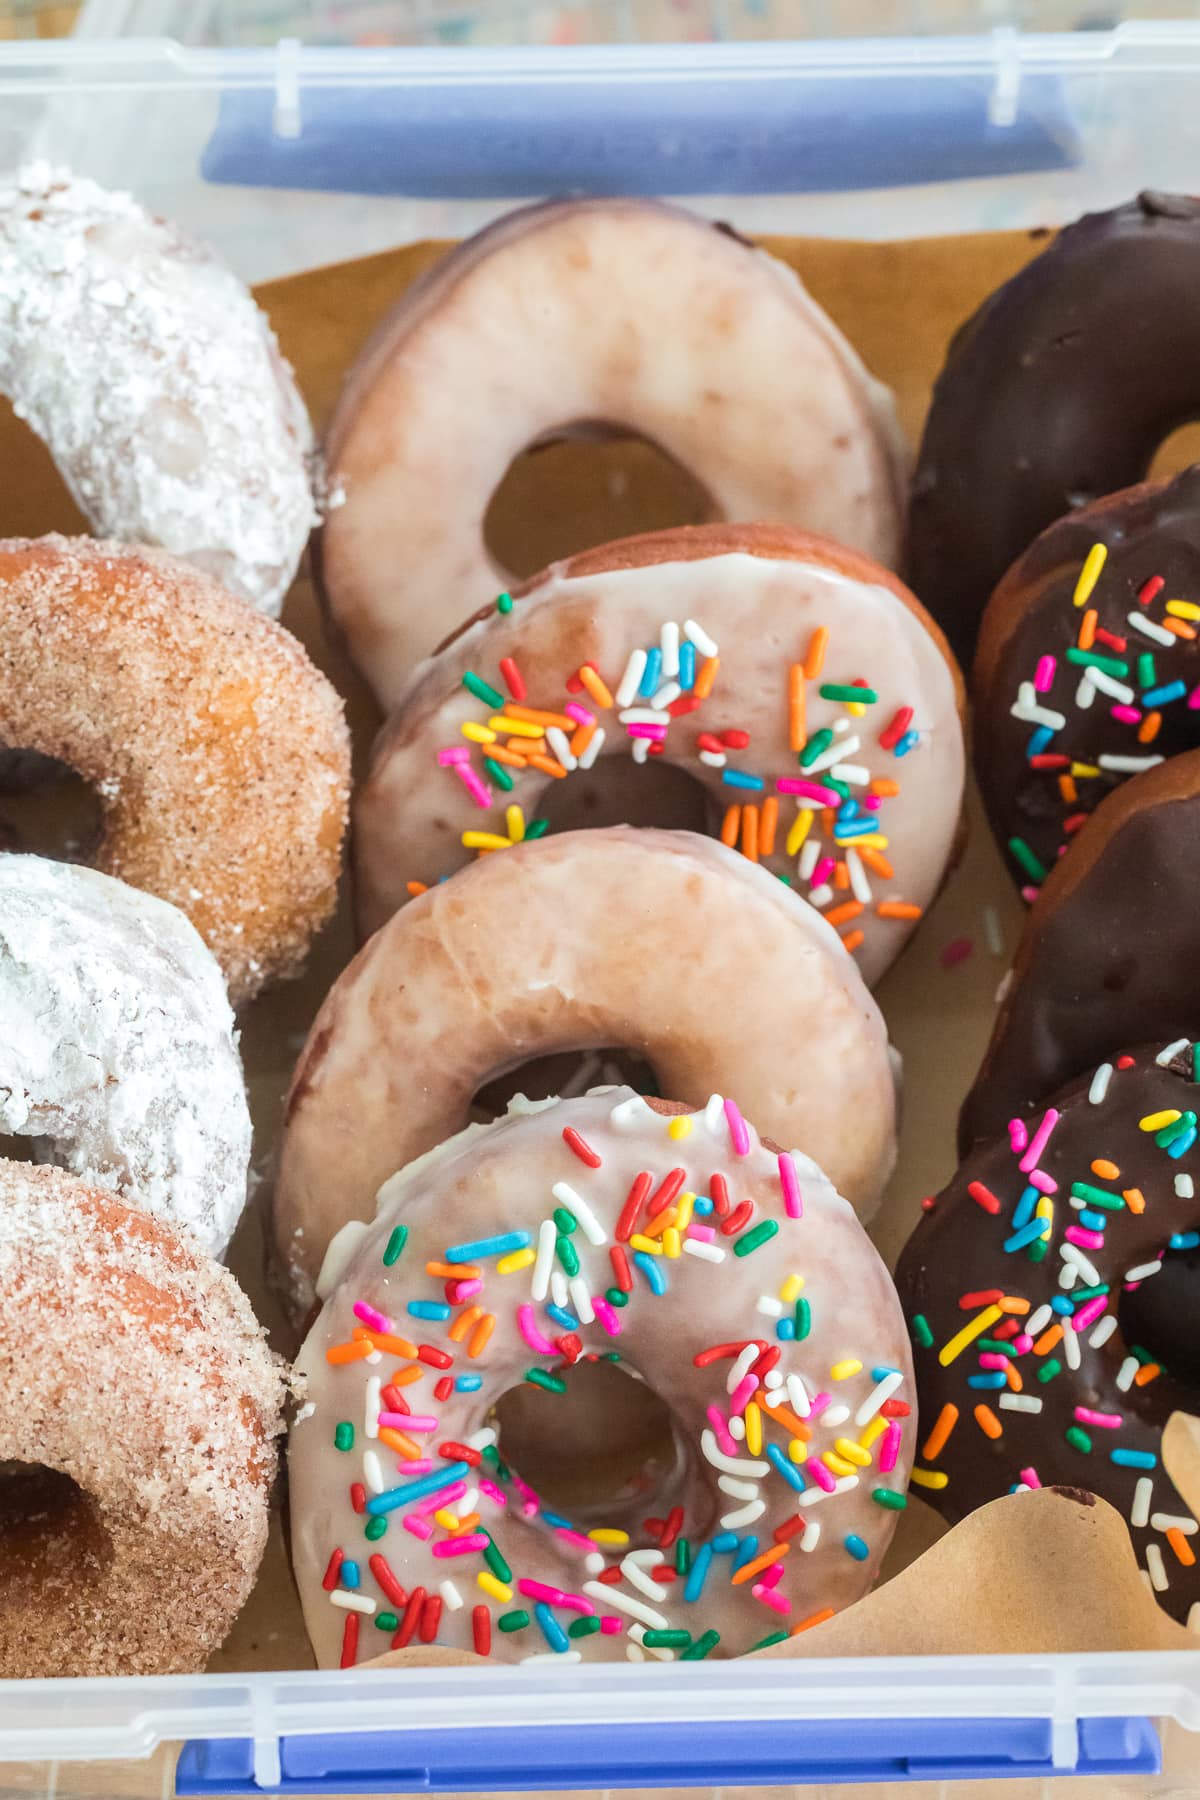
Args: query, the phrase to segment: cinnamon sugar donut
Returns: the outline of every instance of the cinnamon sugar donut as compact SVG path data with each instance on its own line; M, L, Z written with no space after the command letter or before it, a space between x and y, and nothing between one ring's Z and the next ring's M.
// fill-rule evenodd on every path
M167 1227L63 1171L0 1161L0 1466L5 1471L0 1493L0 1678L181 1673L199 1669L226 1634L250 1591L265 1544L282 1396L280 1372L234 1278Z
M0 194L0 389L47 445L77 503L98 535L160 546L206 570L262 612L277 616L316 518L307 466L312 447L308 415L267 321L239 280L213 252L147 212L130 197L41 164L24 169Z
M890 393L869 375L854 350L789 267L736 235L675 207L635 198L596 198L535 205L515 212L459 246L409 289L379 326L350 373L325 440L331 504L316 546L324 598L356 664L386 707L396 699L413 667L438 642L446 612L460 618L506 583L483 544L488 503L512 460L532 444L600 425L639 434L667 452L706 489L716 518L780 520L821 532L894 567L902 545L906 458Z
M649 1061L663 1090L702 1105L714 1088L737 1092L748 1112L780 1141L803 1148L862 1213L873 1209L894 1161L895 1098L885 1025L852 959L822 917L766 871L709 838L614 826L529 842L471 865L403 908L374 936L333 987L313 1026L288 1094L275 1199L275 1243L298 1307L307 1305L329 1240L347 1220L370 1218L381 1182L467 1124L474 1095L491 1077L553 1051L624 1045Z
M97 872L30 856L0 854L0 1135L31 1140L35 1160L55 1163L194 1236L214 1257L224 1251L246 1203L252 1129L231 1012L219 966L186 918L173 907Z
M347 799L350 754L340 699L289 633L242 604L203 573L160 554L85 539L0 540L0 746L37 751L69 765L94 786L102 811L103 831L90 859L95 866L180 907L221 962L235 1004L251 996L268 981L297 972L313 935L334 910Z

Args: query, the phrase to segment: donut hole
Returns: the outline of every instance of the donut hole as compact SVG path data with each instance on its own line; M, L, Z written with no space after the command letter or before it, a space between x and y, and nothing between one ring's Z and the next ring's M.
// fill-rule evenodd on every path
M96 789L70 766L54 758L27 749L0 749L0 851L16 851L71 863L88 862L100 844L104 825L103 807Z
M1200 1247L1163 1253L1160 1273L1122 1291L1117 1312L1123 1341L1138 1358L1154 1362L1187 1387L1200 1387L1200 1339L1196 1331L1196 1320L1200 1307Z
M590 547L636 533L704 522L719 517L709 494L692 473L651 440L620 428L591 423L567 425L544 435L516 456L491 496L483 522L484 543L499 572L513 578L529 577L554 561Z
M471 1121L487 1123L503 1116L513 1098L519 1094L531 1100L579 1095L596 1086L626 1085L643 1094L657 1096L659 1091L654 1069L637 1051L616 1046L582 1051L562 1051L530 1059L488 1080L477 1092L471 1106Z
M1200 421L1189 421L1176 429L1160 442L1148 468L1146 479L1155 482L1164 480L1200 461Z
M604 756L589 770L576 770L569 780L549 780L538 803L538 816L546 820L551 832L626 825L713 834L720 822L706 788L688 770L656 757L639 766L626 756Z
M42 1464L14 1460L0 1462L0 1588L9 1606L23 1596L36 1597L39 1606L100 1580L113 1562L114 1548L95 1499L65 1472Z

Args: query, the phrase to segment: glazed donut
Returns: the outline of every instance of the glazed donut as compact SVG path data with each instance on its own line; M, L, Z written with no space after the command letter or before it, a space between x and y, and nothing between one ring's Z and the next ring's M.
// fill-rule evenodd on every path
M252 1128L229 1003L220 969L192 926L177 909L91 870L16 854L0 854L0 1135L31 1140L34 1160L56 1163L177 1228L186 1228L211 1256L224 1251L246 1203Z
M813 1162L760 1139L732 1102L716 1097L697 1112L615 1087L572 1100L522 1104L502 1120L464 1133L384 1185L373 1224L351 1226L331 1248L320 1290L330 1296L298 1359L306 1400L288 1447L294 1565L317 1663L344 1666L416 1640L479 1650L499 1661L730 1657L807 1627L854 1602L873 1583L904 1499L913 1432L911 1366L902 1315L887 1271L852 1211ZM670 1413L672 1444L626 1491L581 1497L566 1519L507 1466L493 1410L504 1394L532 1383L569 1405L570 1369L586 1356L603 1356L653 1388Z
M5 1521L0 1543L0 1677L182 1673L200 1669L228 1631L252 1587L265 1542L283 1394L279 1369L234 1278L167 1227L64 1171L0 1161L0 1281L5 1343L0 1355L0 1460L5 1472Z
M410 882L427 884L467 862L478 840L495 843L535 825L545 791L562 772L599 764L617 810L634 798L630 761L652 752L689 773L703 789L710 830L786 879L829 917L872 984L895 957L941 882L960 816L963 778L961 682L939 631L899 581L864 556L784 526L691 527L624 540L558 564L518 592L511 610L484 609L422 666L382 733L355 805L357 892L361 930L375 930L404 900ZM526 714L542 707L550 721L548 742L529 740ZM493 721L516 717L513 736L494 754Z
M41 164L23 169L11 187L0 187L0 390L46 444L76 502L98 535L161 547L199 566L262 612L277 616L316 518L307 466L313 447L308 415L267 321L243 285L212 251L146 212L129 196Z
M1181 1037L1200 1016L1200 984L1194 952L1195 844L1200 833L1200 751L1185 752L1129 780L1103 800L1066 857L1052 869L1028 917L986 1054L959 1116L959 1149L963 1156L973 1141L999 1136L1012 1116L1026 1116L1056 1089L1132 1043Z
M246 607L204 574L160 554L82 539L0 540L0 746L32 750L67 764L94 786L104 823L92 860L99 868L176 905L191 919L220 962L236 1004L269 981L298 971L312 937L334 909L347 802L350 754L341 701L290 634Z
M984 614L974 672L976 762L980 786L994 830L1028 899L1106 793L1138 771L1200 743L1200 603L1200 467L1193 467L1168 484L1131 489L1071 513L1045 531L1007 573Z
M956 333L935 388L914 475L909 522L908 578L965 663L969 660L986 600L1006 570L1044 528L1071 509L1142 481L1157 447L1173 430L1195 416L1200 392L1180 376L1200 359L1200 323L1194 302L1193 268L1200 271L1200 200L1145 192L1133 203L1082 218L992 295Z
M658 202L625 198L577 200L527 207L499 221L444 258L385 318L350 373L325 440L331 504L318 543L319 577L330 613L355 662L386 707L396 699L413 667L438 642L447 606L460 617L504 583L483 544L483 523L489 500L511 461L532 443L598 424L648 437L699 479L718 518L783 520L823 532L893 567L901 547L906 460L889 392L869 376L855 352L787 266L723 229Z
M1191 1540L1200 1528L1161 1462L1162 1431L1173 1412L1199 1410L1195 1380L1160 1368L1150 1345L1129 1341L1125 1299L1136 1292L1142 1319L1156 1311L1154 1289L1169 1248L1200 1242L1196 1102L1200 1047L1185 1037L1161 1049L1118 1055L1054 1096L1048 1106L975 1149L917 1227L900 1258L896 1279L913 1336L921 1437L913 1487L951 1522L1016 1486L1066 1485L1095 1492L1123 1512L1156 1596L1167 1610L1184 1622L1200 1594L1200 1574Z
M474 1095L491 1077L554 1051L625 1045L651 1063L660 1087L700 1105L714 1084L739 1092L748 1110L783 1142L801 1144L861 1212L872 1209L893 1166L895 1098L885 1025L855 966L821 916L760 867L697 834L614 827L525 843L469 866L396 913L341 975L313 1024L287 1099L275 1196L275 1242L295 1303L304 1308L331 1236L348 1220L370 1218L382 1182L467 1124Z

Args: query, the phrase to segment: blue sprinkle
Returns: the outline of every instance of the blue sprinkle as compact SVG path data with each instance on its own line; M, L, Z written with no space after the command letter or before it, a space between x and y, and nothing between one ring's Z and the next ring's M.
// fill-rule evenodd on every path
M785 1317L777 1321L775 1327L775 1334L778 1341L789 1342L795 1340L795 1318Z
M541 1517L555 1529L564 1529L578 1532L578 1527L572 1520L543 1508Z
M1012 1253L1024 1247L1038 1238L1049 1235L1051 1221L1035 1218L1025 1226L1016 1232L1004 1242L1003 1248L1006 1253Z
M736 1533L729 1531L718 1534L711 1539L709 1546L714 1554L726 1554L734 1552L737 1548L739 1540Z
M1154 1469L1159 1461L1154 1453L1121 1449L1110 1452L1110 1459L1117 1466L1141 1469Z
M1105 1230L1108 1221L1105 1214L1092 1211L1084 1208L1080 1213L1080 1223L1090 1230L1101 1232Z
M758 1537L752 1534L746 1534L741 1540L734 1557L733 1569L734 1573L757 1556L759 1545Z
M1172 1234L1169 1240L1169 1248L1176 1250L1188 1250L1200 1246L1200 1232L1193 1231L1189 1232Z
M1162 706L1184 697L1187 692L1186 684L1181 679L1174 682L1146 690L1142 693L1142 702L1144 706L1153 708Z
M920 740L919 733L908 729L898 741L893 752L895 757L900 758L905 756L918 745Z
M1031 1184L1025 1187L1014 1210L1011 1223L1014 1230L1022 1229L1033 1218L1039 1194L1036 1188Z
M881 1365L871 1369L871 1377L872 1381L877 1383L899 1372L899 1371L892 1367Z
M735 788L758 792L763 791L765 786L763 778L745 773L737 769L725 768L722 772L722 780L724 784Z
M1043 726L1033 732L1027 744L1026 754L1028 758L1032 758L1043 753L1051 742L1054 734L1050 728Z
M656 646L648 649L644 672L637 692L639 697L649 698L653 696L660 684L662 661L661 649Z
M1190 1150L1197 1140L1197 1127L1193 1125L1174 1138L1167 1147L1167 1155L1173 1159L1177 1159Z
M1001 1389L1007 1386L1007 1377L1003 1371L987 1371L968 1376L968 1386L975 1389Z
M1072 1316L1075 1309L1075 1302L1063 1294L1056 1294L1050 1301L1051 1309L1061 1316Z
M580 1322L576 1316L566 1309L552 1304L547 1304L546 1309L547 1313L555 1322L572 1331L577 1330Z
M417 1300L408 1302L406 1310L412 1317L429 1321L445 1321L451 1317L451 1307L447 1304L439 1302Z
M549 1606L544 1602L537 1602L534 1608L535 1616L551 1649L558 1653L566 1653L570 1647L568 1637L552 1614Z
M694 688L696 671L696 648L690 640L685 640L679 647L679 670L677 678L679 686L685 693Z
M766 1455L776 1469L794 1490L803 1492L805 1481L798 1469L791 1464L777 1445L772 1443L766 1446Z
M844 1540L844 1545L849 1554L857 1561L861 1562L866 1560L869 1555L869 1548L866 1542L859 1536L855 1534L849 1534Z
M458 1376L455 1381L455 1389L459 1392L476 1392L482 1387L482 1376L473 1374Z
M457 1482L470 1472L470 1466L466 1462L456 1461L430 1474L367 1499L365 1509L368 1514L375 1516L388 1513Z
M701 1547L694 1557L684 1588L683 1597L685 1602L692 1603L699 1599L707 1577L713 1556L712 1546L707 1544Z
M878 818L868 817L867 819L847 825L837 825L835 829L835 839L839 842L843 840L865 835L880 830Z
M633 1256L633 1261L640 1269L654 1294L659 1297L667 1291L667 1283L665 1275L658 1265L660 1259L654 1257L642 1251L636 1251Z
M453 1246L445 1250L445 1261L452 1263L467 1263L482 1258L503 1256L511 1252L530 1247L533 1241L529 1232L515 1231Z
M341 1565L340 1572L341 1583L346 1589L357 1590L361 1583L361 1573L358 1563L347 1558Z
M707 1217L714 1211L713 1200L707 1196L699 1196L694 1201L693 1210L694 1214L701 1217Z

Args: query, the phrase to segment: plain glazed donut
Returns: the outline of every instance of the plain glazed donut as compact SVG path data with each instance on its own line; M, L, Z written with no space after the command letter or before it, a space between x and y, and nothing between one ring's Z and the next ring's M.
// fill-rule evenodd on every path
M403 903L411 880L426 885L468 862L480 834L494 843L533 825L555 773L598 765L614 791L614 808L633 793L633 763L651 753L687 771L705 790L709 827L825 909L871 985L894 959L939 886L959 827L963 778L961 681L939 631L898 579L862 555L784 526L699 526L628 539L559 563L518 592L510 611L483 610L424 664L378 739L369 775L355 799L356 890L361 930L368 934ZM520 734L539 707L550 720L548 743L504 735L502 720Z
M985 603L1006 570L1041 531L1066 512L1143 480L1159 443L1196 415L1200 389L1181 374L1200 365L1200 318L1195 305L1196 275L1200 273L1200 199L1144 192L1133 203L1082 218L992 295L956 333L935 386L912 485L907 576L965 664L969 662Z
M650 1061L661 1088L701 1105L714 1086L737 1090L748 1110L783 1142L802 1145L861 1212L873 1210L894 1162L895 1097L885 1025L854 964L821 916L758 866L698 834L618 827L556 836L480 860L405 907L367 944L333 987L314 1023L287 1096L275 1202L276 1245L296 1305L306 1307L330 1237L349 1220L371 1218L378 1189L389 1176L466 1125L474 1095L492 1076L554 1051L625 1045Z
M325 441L331 504L317 544L320 580L330 613L355 662L385 707L397 698L414 666L438 641L447 611L462 618L505 584L483 545L483 522L490 498L512 460L532 443L595 423L641 434L675 458L708 492L717 518L782 520L822 532L894 567L901 548L906 461L889 393L869 376L853 349L785 264L680 209L638 199L594 199L536 205L507 216L454 251L408 291L372 337L349 376Z
M97 535L158 546L201 567L262 612L277 616L316 518L310 485L311 428L303 402L264 315L232 271L209 250L148 213L131 198L42 164L21 171L12 187L0 187L0 389L49 449L71 493Z
M235 1005L269 981L295 973L335 902L349 781L349 747L340 698L290 634L248 608L199 571L159 554L81 539L0 540L0 746L35 751L68 764L92 785L101 806L103 831L90 859L99 869L171 902L191 919L222 965Z
M952 1521L1012 1488L1062 1485L1094 1491L1123 1513L1155 1594L1168 1611L1184 1622L1200 1594L1194 1538L1200 1527L1161 1463L1162 1433L1172 1413L1200 1411L1195 1374L1161 1369L1150 1345L1128 1341L1127 1303L1136 1294L1140 1331L1156 1311L1155 1292L1168 1250L1200 1243L1196 1113L1200 1047L1185 1037L1161 1049L1119 1055L1057 1094L1031 1117L975 1149L922 1219L901 1256L896 1277L913 1336L922 1440L913 1489ZM1194 1317L1180 1328L1195 1347Z
M186 1228L211 1256L223 1253L246 1203L252 1131L232 1015L220 969L195 930L177 909L99 873L30 856L3 853L0 857L0 1135L31 1140L35 1160L55 1163L178 1228Z
M1012 870L1030 898L1105 794L1140 770L1200 744L1200 543L1200 466L1165 484L1131 489L1070 513L1043 533L1010 570L989 602L981 630L973 683L976 764L980 786L997 839L1008 853Z
M616 1087L573 1100L525 1104L490 1126L469 1130L384 1185L375 1221L333 1244L320 1288L331 1294L298 1359L306 1401L288 1444L293 1558L308 1629L320 1666L344 1665L416 1641L484 1651L500 1662L733 1657L844 1609L872 1585L904 1499L913 1435L911 1364L901 1311L887 1272L853 1212L811 1160L760 1140L732 1102L716 1097L696 1113ZM570 1368L599 1355L651 1386L670 1414L672 1440L624 1491L584 1494L565 1518L506 1465L494 1409L505 1393L529 1383L548 1391L571 1427Z
M5 1470L5 1528L0 1540L0 1678L184 1673L199 1669L227 1633L250 1591L265 1544L283 1391L280 1373L252 1313L231 1275L163 1225L63 1171L0 1161L0 1460Z

